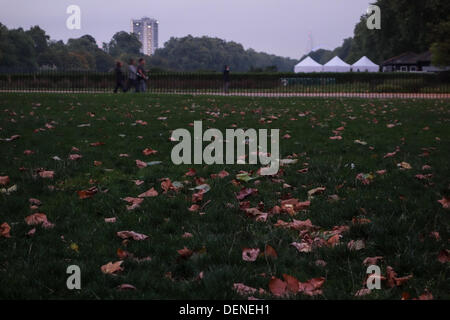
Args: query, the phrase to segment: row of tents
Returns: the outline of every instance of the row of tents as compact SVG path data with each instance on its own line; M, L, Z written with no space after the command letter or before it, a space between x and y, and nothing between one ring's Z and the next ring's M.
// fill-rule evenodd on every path
M379 72L379 65L373 63L370 59L365 56L360 59L352 65L348 64L341 59L337 55L323 66L308 56L294 67L294 72L297 73L326 72L351 72L349 71L358 72Z

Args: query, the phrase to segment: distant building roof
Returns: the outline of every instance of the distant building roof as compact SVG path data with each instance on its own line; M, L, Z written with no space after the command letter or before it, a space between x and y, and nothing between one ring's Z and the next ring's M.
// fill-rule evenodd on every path
M399 55L395 57L389 59L383 62L382 66L391 65L413 65L418 63L419 62L430 62L431 60L431 54L430 50L420 54L417 54L413 52L406 52Z

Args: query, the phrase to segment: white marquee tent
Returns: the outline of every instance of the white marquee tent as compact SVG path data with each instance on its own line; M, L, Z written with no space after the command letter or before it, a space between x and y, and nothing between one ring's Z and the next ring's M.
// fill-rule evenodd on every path
M303 73L318 72L322 72L323 66L308 56L303 60L295 66L294 71L296 73Z
M352 70L355 72L359 71L362 72L378 72L380 67L365 56L363 56L363 57L352 65Z
M323 71L326 72L350 72L351 66L343 61L337 56L336 56L328 62L323 66Z

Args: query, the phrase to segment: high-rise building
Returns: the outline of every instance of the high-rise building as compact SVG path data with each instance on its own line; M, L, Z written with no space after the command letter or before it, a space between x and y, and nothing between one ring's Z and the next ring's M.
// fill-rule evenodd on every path
M152 55L158 47L158 31L159 21L151 18L145 17L141 19L132 20L131 32L137 35L138 38L142 44L141 52L146 55Z

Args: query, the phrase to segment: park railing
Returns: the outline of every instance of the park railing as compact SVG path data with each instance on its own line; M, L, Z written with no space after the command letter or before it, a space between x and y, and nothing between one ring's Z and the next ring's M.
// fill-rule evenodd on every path
M380 73L350 72L348 73L231 73L227 94L233 95L264 96L332 96L374 97L415 97L448 98L450 94L450 72L432 73ZM86 71L52 71L54 70L28 72L24 71L14 72L4 72L0 71L0 92L70 92L75 93L86 92L99 93L112 91L116 83L115 75L111 72L106 73ZM195 73L177 72L155 73L150 71L147 86L147 92L153 93L190 94L225 94L225 85L223 75L219 73Z

